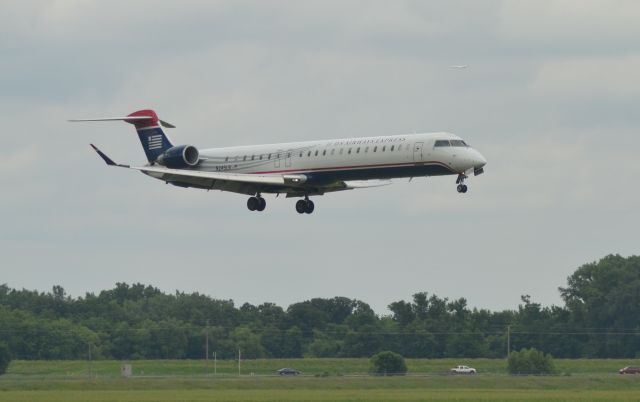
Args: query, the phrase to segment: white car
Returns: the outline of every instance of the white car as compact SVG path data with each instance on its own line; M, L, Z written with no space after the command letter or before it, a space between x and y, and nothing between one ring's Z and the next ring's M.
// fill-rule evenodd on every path
M449 370L453 374L476 374L476 369L465 365L459 365Z

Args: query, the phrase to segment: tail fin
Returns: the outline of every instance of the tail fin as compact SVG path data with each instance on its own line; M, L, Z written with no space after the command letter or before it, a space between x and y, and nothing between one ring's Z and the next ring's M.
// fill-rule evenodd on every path
M169 128L176 128L172 125L159 119L155 111L148 109L134 112L125 117L96 118L94 119L82 119L68 120L73 122L86 121L110 121L121 120L134 125L138 134L141 144L149 162L154 162L160 155L173 146L172 142L164 132L161 127L162 126Z
M142 146L149 162L154 162L160 155L173 146L173 144L161 128L162 123L158 118L156 114L153 110L140 110L128 115L125 121L134 125L138 134ZM143 116L152 118L146 119L130 119ZM165 123L167 127L174 127Z

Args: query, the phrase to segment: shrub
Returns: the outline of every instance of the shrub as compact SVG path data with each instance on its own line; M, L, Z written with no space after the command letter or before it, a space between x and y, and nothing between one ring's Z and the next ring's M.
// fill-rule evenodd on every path
M9 350L6 344L0 343L0 375L4 374L6 371L8 367L11 360L11 356L10 355Z
M554 370L553 360L552 356L539 351L534 348L528 349L525 348L511 353L508 359L508 370L510 374L533 374L537 375L546 374L552 374Z
M403 356L390 351L382 351L373 356L370 360L371 364L371 372L378 375L404 375L407 371L407 367Z

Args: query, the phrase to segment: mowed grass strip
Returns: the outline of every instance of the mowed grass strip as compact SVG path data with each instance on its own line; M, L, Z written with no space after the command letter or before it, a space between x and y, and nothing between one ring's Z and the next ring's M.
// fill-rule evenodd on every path
M215 391L238 390L259 390L263 391L284 390L363 390L386 389L396 390L409 389L435 390L440 389L470 389L554 390L586 390L635 391L640 396L640 376L600 376L596 375L568 377L560 376L547 377L529 376L507 376L479 375L473 376L390 377L253 377L231 378L151 377L125 379L104 377L97 377L92 379L44 377L20 378L0 377L0 392L25 391L80 391L195 390L199 389Z
M371 401L531 401L638 401L638 393L633 391L538 390L486 389L395 389L299 390L270 390L266 392L262 390L183 390L161 391L156 390L120 391L46 391L0 392L0 402L83 402L89 400L95 402L182 402L221 401L275 402L280 401L314 402L321 401L359 402Z
M32 361L18 360L10 363L8 375L75 376L119 376L121 365L127 363L132 365L134 376L199 376L214 375L214 362L201 360L136 360L127 362L110 360L82 361ZM306 375L318 375L327 374L333 376L356 374L366 374L369 369L369 359L363 358L304 358L300 359L265 359L245 360L241 362L241 374L274 375L276 370L285 367L292 367L301 371ZM480 374L506 374L507 366L505 359L406 359L409 374L443 374L448 372L450 368L460 364L469 365L477 369ZM558 373L579 374L613 374L626 365L640 365L638 359L555 359L555 365ZM215 364L217 374L223 376L238 376L238 362L233 360L220 360Z

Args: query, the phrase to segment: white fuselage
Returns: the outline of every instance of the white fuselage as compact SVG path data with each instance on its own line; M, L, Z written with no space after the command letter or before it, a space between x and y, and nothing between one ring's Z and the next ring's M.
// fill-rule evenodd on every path
M471 169L482 167L487 162L478 151L465 144L460 137L450 133L431 133L342 139L206 149L200 149L201 161L196 169L207 171L229 172L263 174L304 174L317 181L345 180L358 179L364 180L454 174L463 174Z
M314 212L314 203L308 197L332 192L385 185L390 184L392 178L449 175L457 175L456 184L458 193L467 193L467 185L463 183L471 171L475 176L484 172L485 158L456 135L444 132L340 139L220 148L198 149L191 145L176 145L167 137L161 127L175 127L159 119L154 110L143 109L121 117L74 119L70 121L123 121L134 125L148 162L144 167L116 163L93 144L90 144L107 165L137 170L149 176L180 187L227 191L250 195L246 207L252 211L263 211L267 205L262 193L284 194L288 197L301 197L296 203L296 210L300 215Z

